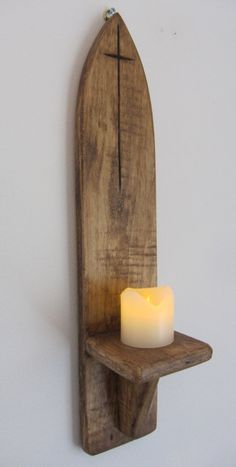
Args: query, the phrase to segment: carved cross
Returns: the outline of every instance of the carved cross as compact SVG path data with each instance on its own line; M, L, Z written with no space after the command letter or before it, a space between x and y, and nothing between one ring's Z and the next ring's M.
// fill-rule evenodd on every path
M121 83L120 70L120 62L121 60L128 61L134 61L134 59L132 58L121 55L120 50L120 32L119 23L117 26L117 52L116 54L110 53L104 53L105 56L116 59L117 61L117 100L118 104L117 115L117 137L118 145L117 149L118 155L118 160L119 182L119 189L121 189L121 154L120 133L120 123L121 119L120 112L120 87Z

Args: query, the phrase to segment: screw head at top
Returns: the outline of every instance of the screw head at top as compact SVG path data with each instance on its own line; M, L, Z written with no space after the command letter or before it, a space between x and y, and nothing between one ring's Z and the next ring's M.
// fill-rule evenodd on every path
M104 20L106 21L110 19L113 15L117 13L114 7L110 7L112 8L107 9L104 14Z

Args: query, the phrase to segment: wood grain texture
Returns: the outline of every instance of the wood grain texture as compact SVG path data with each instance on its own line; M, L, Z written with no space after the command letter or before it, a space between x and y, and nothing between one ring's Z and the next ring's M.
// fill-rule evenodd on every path
M117 376L96 360L86 354L85 343L87 337L100 332L118 331L120 324L119 299L121 291L127 287L150 287L156 285L156 210L154 141L151 105L144 71L136 49L122 18L117 14L104 24L89 53L82 72L79 90L76 121L76 162L78 259L79 305L80 397L80 413L82 445L87 452L94 454L131 440L118 429L117 384ZM156 411L154 403L153 410L146 422L146 433L150 431Z
M159 378L154 378L150 381L145 383L133 383L127 379L120 376L118 380L118 420L120 431L133 438L137 438L147 434L147 425L148 427L149 433L156 429L157 385Z
M196 339L178 332L175 332L174 342L164 347L147 349L130 347L121 342L119 333L101 334L88 338L86 345L87 352L101 363L126 379L134 383L144 383L154 378L159 378L162 376L194 366L210 359L212 354L212 349L208 344Z

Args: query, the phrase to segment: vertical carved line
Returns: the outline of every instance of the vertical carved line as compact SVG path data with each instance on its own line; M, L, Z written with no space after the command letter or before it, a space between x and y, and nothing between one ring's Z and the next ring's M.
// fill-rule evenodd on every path
M118 23L117 25L117 54L111 53L104 53L105 56L110 58L117 59L117 146L118 168L119 190L121 190L121 135L121 109L120 111L121 104L120 106L121 98L121 82L120 61L122 60L130 62L134 61L135 59L129 57L123 56L120 53L120 28Z
M117 85L118 89L117 89L118 109L118 118L117 125L118 149L117 147L118 155L118 167L119 187L120 191L121 189L121 155L120 126L120 32L119 23L117 26Z

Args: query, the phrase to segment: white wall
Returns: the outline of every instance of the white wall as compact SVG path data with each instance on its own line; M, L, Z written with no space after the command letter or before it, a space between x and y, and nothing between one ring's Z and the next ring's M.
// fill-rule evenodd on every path
M116 467L124 465L131 467L232 467L236 465L235 430L236 419L235 334L235 264L232 259L235 249L235 195L236 84L236 2L232 0L183 0L117 1L114 5L123 17L139 50L147 74L153 106L157 145L158 181L158 203L159 283L172 285L176 294L176 329L209 342L215 348L212 362L162 379L159 384L159 424L156 432L147 437L96 457L87 456L75 443L78 433L77 339L76 326L77 320L73 143L73 126L76 96L81 67L92 41L103 24L102 15L106 3L99 0L20 0L9 0L0 2L0 117L1 121L0 198L1 214L0 249L1 286L0 303L0 467Z

